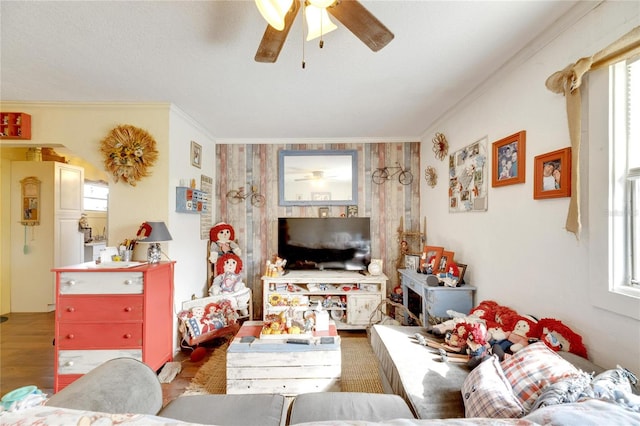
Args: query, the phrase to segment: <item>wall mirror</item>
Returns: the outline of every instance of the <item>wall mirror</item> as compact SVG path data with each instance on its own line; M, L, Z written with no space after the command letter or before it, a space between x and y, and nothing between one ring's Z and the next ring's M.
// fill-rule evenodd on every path
M279 155L279 205L285 206L290 205L357 205L357 150L280 150Z

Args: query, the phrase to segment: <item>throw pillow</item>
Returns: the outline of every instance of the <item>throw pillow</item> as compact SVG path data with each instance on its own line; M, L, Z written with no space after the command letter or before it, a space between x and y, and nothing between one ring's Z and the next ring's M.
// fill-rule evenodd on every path
M544 388L563 378L579 374L579 370L541 342L537 342L523 348L510 357L506 357L501 363L505 376L512 387L514 393L528 413Z
M512 389L501 368L497 356L493 355L474 368L466 378L461 389L465 408L465 417L511 418L518 418L524 415L524 408L514 395Z

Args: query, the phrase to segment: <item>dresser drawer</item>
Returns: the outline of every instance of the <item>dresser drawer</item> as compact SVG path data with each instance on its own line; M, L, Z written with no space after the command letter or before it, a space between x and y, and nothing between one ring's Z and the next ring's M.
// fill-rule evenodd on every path
M141 321L143 318L143 300L142 295L123 295L113 296L110 295L106 296L60 296L57 307L57 316L59 320L64 322L75 321L108 321L112 322L123 321Z
M56 337L56 343L59 349L72 349L85 348L98 349L121 348L137 348L142 347L142 322L135 323L60 323L58 327L58 333Z
M60 273L60 294L64 295L73 294L141 294L143 291L143 272L64 272Z
M142 350L63 350L59 351L58 360L58 368L57 375L68 374L85 374L99 365L107 361L115 358L124 357L133 358L142 361Z

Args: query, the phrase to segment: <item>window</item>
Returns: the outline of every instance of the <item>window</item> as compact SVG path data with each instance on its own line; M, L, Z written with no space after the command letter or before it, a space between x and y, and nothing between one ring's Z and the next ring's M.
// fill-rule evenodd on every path
M95 181L85 181L84 188L84 210L89 211L95 211L106 212L108 208L108 196L109 190L108 186L105 182Z
M640 289L640 171L640 107L640 57L620 62L611 66L609 79L610 93L609 119L610 123L610 185L612 209L610 242L612 258L610 258L611 284L614 290L623 292L634 287Z
M640 272L640 219L638 214L640 205L640 124L640 99L638 92L640 85L640 60L629 59L609 67L591 71L583 83L582 128L582 140L587 152L586 162L581 168L585 191L581 193L587 203L585 219L587 233L589 265L588 273L590 300L594 306L625 316L640 320L640 286L632 283L638 280Z

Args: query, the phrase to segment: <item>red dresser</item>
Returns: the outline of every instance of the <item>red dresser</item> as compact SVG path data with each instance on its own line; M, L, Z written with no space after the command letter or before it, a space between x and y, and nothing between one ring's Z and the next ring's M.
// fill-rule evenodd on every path
M142 361L155 370L159 370L165 363L172 360L173 350L173 276L174 262L165 262L132 266L133 262L119 264L115 262L106 265L90 262L72 266L53 269L56 275L56 304L54 392L59 391L82 375L104 362L117 357L131 357Z

